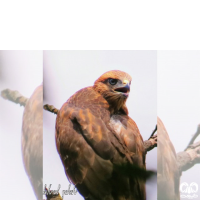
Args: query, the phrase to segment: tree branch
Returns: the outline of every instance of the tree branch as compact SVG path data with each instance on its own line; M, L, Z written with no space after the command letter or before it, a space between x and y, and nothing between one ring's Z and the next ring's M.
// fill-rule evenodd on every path
M157 147L157 134L153 136L148 140L144 141L144 147L146 151L146 152L150 151L154 148Z
M47 104L43 106L44 110L46 110L55 114L57 114L59 110L59 109L56 108L52 105Z
M200 126L199 124L196 132L190 141L185 150L185 151L177 153L177 160L179 167L180 171L185 171L189 169L195 165L195 164L200 163L200 141L195 143L193 143L197 137L200 133Z
M189 147L190 149L190 145L192 145L195 140L196 139L199 134L200 136L200 123L197 128L197 131L196 132L190 141L188 145L185 149L185 152Z
M148 140L144 141L144 147L146 151L146 152L151 150L156 147L157 147L157 135L158 134L154 135L157 130L157 126L156 124L155 128L152 133Z
M17 104L20 104L20 106L25 106L27 101L28 101L28 98L27 98L22 95L17 91L15 91L8 89L4 89L6 90L1 91L1 95L4 99L9 100Z
M151 139L152 138L157 130L157 126L156 124L155 128L152 133L150 137L148 138Z

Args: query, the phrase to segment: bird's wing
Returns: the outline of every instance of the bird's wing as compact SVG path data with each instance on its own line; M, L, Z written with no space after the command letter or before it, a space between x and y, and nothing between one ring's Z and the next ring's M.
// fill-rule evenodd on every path
M96 198L100 198L101 196L110 195L109 184L108 179L112 176L113 166L110 160L114 155L114 149L108 136L109 132L105 125L101 119L96 117L87 109L82 109L71 107L66 104L60 111L57 116L56 127L56 138L57 148L65 168L66 175L73 184L75 184L81 194L85 197L92 195L96 197Z
M83 136L87 142L93 149L97 154L98 155L104 159L112 159L112 158L114 154L114 149L110 140L109 136L110 132L101 118L96 117L91 113L89 109L70 109L70 111L72 111L70 118L75 128L79 129L80 132Z
M42 85L38 87L37 87L32 95L26 104L23 116L22 133L22 151L23 161L25 169L35 193L37 199L42 199L43 179L43 119L42 121L43 115L43 110L42 106L43 102L43 87Z
M91 94L88 88L80 91L73 96L65 103L57 114L56 127L56 141L57 149L63 163L67 177L74 184L75 184L80 193L86 198L88 197L92 199L102 199L106 198L111 199L123 199L125 194L129 194L133 191L138 199L144 199L144 193L143 186L139 186L140 184L145 185L137 179L131 179L131 184L128 176L119 173L119 171L125 169L127 163L133 164L134 160L132 156L136 155L127 147L125 143L111 127L109 124L110 120L110 113L105 104L104 99L96 94Z
M158 131L158 181L158 199L168 199L170 200L175 199L173 200L179 199L179 182L180 178L179 169L177 164L176 153L173 145L170 139L166 129L164 125L160 119L158 117L157 121Z
M120 136L123 141L129 150L129 151L134 153L135 155L135 159L138 158L138 161L136 161L137 164L141 166L145 166L145 153L143 139L137 126L134 120L132 120L129 116L125 115L116 115L112 117L114 118L112 119L118 120L120 121L122 125L121 128Z

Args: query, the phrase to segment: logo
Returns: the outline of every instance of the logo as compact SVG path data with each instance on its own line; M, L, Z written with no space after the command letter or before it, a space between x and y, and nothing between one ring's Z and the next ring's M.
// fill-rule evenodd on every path
M189 185L188 183L184 182L180 185L180 190L182 194L179 196L182 198L190 199L194 199L198 197L199 196L194 193L197 193L198 189L198 184L194 182L193 182Z
M44 185L43 195L59 195L59 191L61 187L60 183L58 186L58 189L56 190L50 190L52 185L53 184L50 184L48 190L47 188L47 184ZM78 191L77 190L74 185L74 188L71 190L70 191L71 184L70 185L69 183L68 190L62 190L62 199L64 200L64 196L67 195L76 195Z

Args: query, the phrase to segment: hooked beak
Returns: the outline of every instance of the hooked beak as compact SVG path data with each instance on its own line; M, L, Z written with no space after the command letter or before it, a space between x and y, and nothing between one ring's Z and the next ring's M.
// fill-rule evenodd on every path
M124 96L128 97L130 90L130 85L127 83L124 87L116 88L115 91L118 92L123 93Z

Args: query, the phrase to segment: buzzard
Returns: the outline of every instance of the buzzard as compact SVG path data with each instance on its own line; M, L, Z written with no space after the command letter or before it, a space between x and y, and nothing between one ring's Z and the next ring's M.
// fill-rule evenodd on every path
M75 185L81 195L87 200L142 200L146 199L145 194L145 181L137 176L137 168L145 169L145 152L143 140L136 123L129 117L126 105L126 101L129 95L131 82L132 79L130 75L122 71L114 70L105 73L96 80L93 86L84 88L78 91L67 100L58 112L56 122L56 132L55 134L57 150L60 156L67 177L70 182ZM130 177L125 173L126 169L131 171Z

